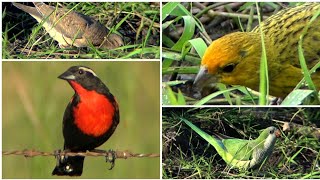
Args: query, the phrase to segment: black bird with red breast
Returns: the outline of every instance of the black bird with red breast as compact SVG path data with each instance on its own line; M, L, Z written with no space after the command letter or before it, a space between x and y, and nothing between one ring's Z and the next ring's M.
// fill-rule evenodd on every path
M75 92L65 111L63 119L64 150L68 152L85 152L88 150L93 150L107 141L114 132L119 122L119 108L114 96L110 92L106 85L99 79L91 68L83 66L72 66L65 72L58 77L59 78L67 81L71 86ZM57 164L51 175L57 175L61 176L65 175L72 176L81 176L83 168L84 156L58 156Z

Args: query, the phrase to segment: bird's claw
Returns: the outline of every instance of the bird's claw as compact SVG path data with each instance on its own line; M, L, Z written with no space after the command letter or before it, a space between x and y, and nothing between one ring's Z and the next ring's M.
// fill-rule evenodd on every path
M67 155L62 154L65 153L70 152L70 150L64 150L58 149L60 150L55 150L54 153L54 155L57 161L57 164L63 163L67 158L69 156Z
M61 155L62 150L60 149L54 151L54 155L57 161L57 165L60 163Z
M115 159L117 158L116 155L115 151L110 149L109 151L108 149L108 151L105 157L106 157L106 162L110 162L111 164L111 168L110 166L109 170L112 170L115 165Z
M54 154L55 158L57 158L61 156L62 155L60 155L62 151L60 150L62 149L57 149L59 150L55 150L53 156Z

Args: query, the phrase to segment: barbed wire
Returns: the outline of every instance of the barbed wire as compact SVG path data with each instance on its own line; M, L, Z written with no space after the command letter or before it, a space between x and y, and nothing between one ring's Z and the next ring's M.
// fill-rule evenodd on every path
M26 157L45 156L58 156L56 155L65 156L88 156L97 157L102 156L106 157L110 156L110 153L115 153L117 159L138 158L151 158L160 157L160 154L154 153L146 153L148 154L142 153L133 153L129 151L112 151L98 150L83 152L72 152L62 151L46 152L28 149L24 149L26 150L3 151L2 154L3 156L14 155L20 156L21 155Z

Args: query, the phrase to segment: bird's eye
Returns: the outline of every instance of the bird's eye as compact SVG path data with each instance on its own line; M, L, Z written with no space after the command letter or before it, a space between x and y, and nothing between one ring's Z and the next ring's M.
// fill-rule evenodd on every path
M268 133L273 134L274 132L274 130L270 130L270 132Z
M243 50L242 49L239 53L239 54L242 58L246 56L247 55L247 51Z
M78 72L80 75L84 73L84 72L81 68Z
M234 69L235 68L235 64L230 64L226 65L225 67L223 67L222 71L227 73L231 73Z

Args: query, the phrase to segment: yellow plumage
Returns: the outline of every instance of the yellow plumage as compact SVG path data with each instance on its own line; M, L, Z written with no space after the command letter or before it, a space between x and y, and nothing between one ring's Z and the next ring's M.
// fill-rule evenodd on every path
M320 10L320 3L306 3L296 7L285 9L272 16L271 16L250 32L240 32L232 33L214 41L207 49L201 63L201 69L197 75L195 83L202 86L212 82L220 82L231 85L242 85L255 90L259 90L259 69L261 57L261 41L260 28L262 28L264 35L267 54L269 77L270 94L279 97L284 97L289 94L303 77L298 57L298 42L303 30L316 12ZM320 15L310 26L304 38L303 45L305 60L310 70L314 65L320 61ZM312 76L313 81L318 89L320 88L320 68Z

